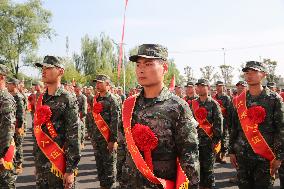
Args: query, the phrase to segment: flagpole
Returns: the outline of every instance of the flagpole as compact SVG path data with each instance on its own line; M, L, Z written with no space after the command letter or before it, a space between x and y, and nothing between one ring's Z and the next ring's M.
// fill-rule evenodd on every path
M123 55L122 59L123 73L123 93L125 96L125 89L126 87L125 85L126 81L125 83L126 77L125 62L125 49L123 45Z

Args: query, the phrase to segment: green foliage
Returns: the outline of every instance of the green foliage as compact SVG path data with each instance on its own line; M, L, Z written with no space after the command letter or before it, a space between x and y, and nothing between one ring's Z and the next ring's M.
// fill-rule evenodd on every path
M267 76L266 78L268 82L274 82L278 83L281 77L282 76L277 76L275 72L276 72L277 64L277 62L275 61L273 61L269 59L263 59L263 63L264 63L266 67L268 72L267 71Z
M226 86L231 86L232 84L233 75L234 67L233 67L229 65L220 65L219 67L220 69L222 78Z
M10 67L14 75L17 77L19 72L20 64L20 57L31 52L32 51L37 49L39 40L41 38L50 38L53 34L53 30L49 26L51 19L51 12L43 8L41 0L30 0L24 3L15 3L10 0L3 0L0 4L0 26L1 24L0 33L0 45L1 43L0 52L0 56Z

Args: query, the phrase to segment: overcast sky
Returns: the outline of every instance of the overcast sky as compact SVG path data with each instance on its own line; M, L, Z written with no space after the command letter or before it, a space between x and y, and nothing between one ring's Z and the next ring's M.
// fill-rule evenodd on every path
M195 77L200 77L200 73L199 68L206 65L217 66L224 63L222 47L226 49L226 63L235 67L239 67L241 63L251 60L259 60L263 58L269 58L277 61L279 65L277 70L278 74L282 74L284 70L284 0L278 0L204 0L129 0L126 18L126 25L125 36L126 50L143 43L159 43L168 47L169 51L169 57L174 58L180 71L184 73L183 68L187 65L191 66L194 70ZM121 36L123 12L124 8L124 0L44 0L44 7L50 10L53 14L51 26L55 29L57 36L50 40L41 40L39 50L39 55L53 54L61 56L66 56L65 41L67 35L69 38L70 47L69 54L80 51L81 38L86 34L92 37L98 36L102 31L119 43ZM33 72L26 70L24 71L31 75ZM26 0L17 0L17 2L22 2ZM239 74L236 70L235 75Z

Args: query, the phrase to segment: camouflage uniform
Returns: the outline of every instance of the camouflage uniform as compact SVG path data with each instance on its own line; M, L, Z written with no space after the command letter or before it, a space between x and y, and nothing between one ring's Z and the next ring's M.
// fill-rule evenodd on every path
M81 125L78 110L78 103L76 97L68 92L61 86L61 87L57 89L54 96L48 95L47 91L44 94L42 104L49 106L52 112L51 120L56 131L57 135L53 140L65 151L66 163L66 173L74 173L77 169L77 167L81 157L81 152L80 148L81 140L80 142ZM55 176L51 171L51 163L44 154L36 143L34 145L34 151L36 174L36 188L41 189L63 189L63 180ZM45 58L46 64L56 64L53 61L53 57L46 56ZM43 132L50 136L50 135L45 124L42 127ZM42 64L37 64L38 67L42 67ZM73 188L75 188L75 184L74 182Z
M81 144L84 144L85 132L85 127L87 112L87 98L84 94L80 94L82 95L77 96L77 98L79 106L79 112L82 123L81 126Z
M195 128L197 124L193 118L190 110L188 106L183 100L172 93L164 87L158 97L149 99L144 97L144 93L143 89L137 98L132 117L132 126L138 123L149 126L158 138L158 146L151 152L152 156L153 166L155 176L165 179L172 180L176 180L176 172L177 168L176 163L176 159L179 158L181 166L190 182L191 186L190 188L198 188L199 178L198 144L197 137L197 133ZM120 187L123 189L158 189L163 187L160 185L154 184L147 180L139 171L135 165L128 150L124 151L120 151L119 157L123 160L122 175L120 181ZM139 47L138 54L130 57L130 60L136 62L137 58L141 56L148 58L157 58L165 60L167 59L167 50L163 46L152 44L144 44Z
M224 107L226 111L221 113L223 113L223 131L221 143L221 150L220 152L225 154L228 152L229 138L229 126L227 125L231 124L229 122L229 114L230 110L232 107L232 102L230 97L225 93L219 94L217 93L215 97L216 99L214 100L219 100L222 102L222 106ZM216 85L223 85L223 82L218 81Z
M87 96L87 109L86 122L85 126L86 125L88 136L92 136L92 133L93 129L92 129L94 126L94 122L92 113L93 107L93 102L94 96L95 95L91 94Z
M235 154L238 163L237 174L239 182L238 185L240 189L263 189L272 188L274 180L270 174L270 162L264 158L254 152L247 140L247 139L242 129L236 109L234 107L233 112L233 116L232 129L230 134L229 149L229 154ZM284 138L284 105L280 97L276 93L271 91L267 88L264 89L259 96L253 96L248 93L246 95L246 106L249 108L256 105L262 106L266 112L266 116L264 122L260 124L258 128L261 134L264 138L274 153L277 160L283 160L284 158L283 142ZM246 66L243 70L244 71L249 68L254 69L263 69L258 62L248 62Z
M116 179L117 171L116 173L117 153L115 150L111 154L108 149L108 144L96 125L94 123L92 138L92 143L94 143L96 151L95 156L98 173L98 177L100 182L100 186L108 189L116 187ZM98 96L96 101L103 104L103 109L100 114L104 120L107 124L110 130L110 137L109 142L117 142L117 133L118 127L121 121L121 106L117 100L117 97L109 92L108 91L105 97ZM101 80L105 81L104 75L98 75L96 80Z
M15 130L15 124L16 120L15 116L16 112L16 104L12 95L10 94L9 93L7 89L3 89L5 90L0 90L0 125L1 129L0 136L0 141L1 145L0 150L0 158L4 157L10 145L13 140L13 138ZM0 188L7 189L11 189L15 188L15 183L16 177L13 170L0 170ZM1 75L5 75L8 73L8 69L4 66L0 64L0 73Z
M208 122L213 126L213 137L211 138L205 133L203 129L199 127L197 128L199 143L199 150L200 172L200 186L208 188L212 188L215 187L214 165L215 161L215 155L213 147L215 145L220 141L222 137L223 121L221 110L218 104L212 97L208 96L206 100L203 103L198 97L197 102L199 103L199 107L204 107L207 111L208 112L207 117ZM199 79L196 85L208 85L209 87L209 83L207 80L203 79Z

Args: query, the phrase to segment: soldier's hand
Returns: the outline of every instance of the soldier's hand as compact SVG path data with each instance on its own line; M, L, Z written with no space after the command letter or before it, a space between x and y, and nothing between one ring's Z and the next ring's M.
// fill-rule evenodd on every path
M22 128L16 128L16 134L21 135L25 134L24 133L24 129Z
M236 168L237 170L238 166L235 154L229 154L230 158L230 160L231 164L235 167L233 168Z
M280 167L281 165L281 161L279 160L273 160L272 164L271 165L271 175L274 176L276 172Z
M117 142L112 143L114 142L109 142L108 145L108 149L111 154L114 150L116 153L118 145Z
M64 188L64 189L68 189L72 188L72 187L74 183L74 173L66 173L65 172L63 180Z

